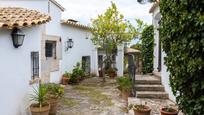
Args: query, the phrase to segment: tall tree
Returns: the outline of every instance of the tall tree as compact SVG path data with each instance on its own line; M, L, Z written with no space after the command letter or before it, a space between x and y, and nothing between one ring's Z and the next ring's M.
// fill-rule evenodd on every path
M102 65L101 70L102 68L104 73L105 72L104 68L104 64L110 64L112 61L112 56L117 54L117 46L118 46L133 39L137 35L137 31L133 25L128 21L124 19L124 17L118 10L115 3L111 2L111 6L102 14L100 16L99 14L97 18L92 20L92 26L93 30L92 32L93 36L92 40L94 44L102 47L105 52L106 57L104 62ZM105 82L105 76L103 76L104 80Z

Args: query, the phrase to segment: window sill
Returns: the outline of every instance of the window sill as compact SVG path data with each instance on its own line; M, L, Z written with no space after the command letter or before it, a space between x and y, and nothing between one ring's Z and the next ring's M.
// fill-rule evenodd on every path
M34 79L29 81L29 85L33 85L34 84L39 83L40 79L41 78L37 77Z

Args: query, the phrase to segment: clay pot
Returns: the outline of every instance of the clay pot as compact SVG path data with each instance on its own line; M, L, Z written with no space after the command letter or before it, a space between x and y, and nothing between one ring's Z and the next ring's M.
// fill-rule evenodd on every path
M178 111L175 109L171 108L171 112L167 112L165 109L167 108L164 107L160 109L160 111L161 115L178 115Z
M133 107L134 113L134 115L150 115L151 111L150 107L146 106L145 107L143 110L138 110Z
M128 100L129 99L127 98L131 96L131 92L129 91L121 91L121 95L124 100Z
M115 78L117 76L116 72L109 72L108 75L110 78Z
M62 83L63 85L67 85L69 82L69 78L63 76L62 79Z
M51 104L45 104L40 108L38 104L33 104L30 106L30 110L32 114L33 115L49 115L50 105Z
M50 108L49 115L56 115L57 111L58 101L58 99L51 99L49 100L50 106Z
M102 79L103 75L103 71L101 70L99 70L99 77L101 77Z

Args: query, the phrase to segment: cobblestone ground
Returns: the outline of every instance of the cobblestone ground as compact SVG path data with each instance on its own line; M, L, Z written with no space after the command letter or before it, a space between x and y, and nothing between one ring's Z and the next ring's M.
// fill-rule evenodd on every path
M131 109L128 114L127 112L127 102L121 98L119 94L119 90L117 88L116 80L107 78L105 83L102 82L102 79L98 78L94 77L96 78L90 78L83 81L78 85L69 85L65 86L65 94L63 98L61 100L59 104L57 115L134 115L133 111ZM152 110L151 115L160 115L159 111L159 107L168 105L175 106L175 105L176 104L169 100L159 100L145 99L129 98L128 100L129 104L136 104L140 103L144 104L145 102L150 106ZM182 115L182 113L179 113L179 115Z
M78 85L69 85L65 86L65 93L64 97L60 101L57 115L124 115L126 111L127 102L122 99L119 95L119 91L117 89L117 85L115 80L107 78L107 80L105 83L101 82L103 80L99 78L90 78L83 81Z

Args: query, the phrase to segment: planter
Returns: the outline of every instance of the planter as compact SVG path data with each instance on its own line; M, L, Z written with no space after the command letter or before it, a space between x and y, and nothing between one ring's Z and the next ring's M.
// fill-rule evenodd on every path
M33 115L49 115L50 105L51 104L45 104L40 108L38 104L33 104L30 106L30 110L32 114Z
M116 72L109 72L108 75L110 78L115 78L117 76Z
M160 109L160 111L161 115L178 115L178 111L177 110L172 108L168 111L167 112L167 108L164 107Z
M50 106L50 108L49 115L56 115L57 111L58 101L58 99L51 99L49 100Z
M62 79L62 83L63 85L67 85L69 82L69 78L63 76Z
M131 96L131 92L129 91L121 91L121 93L122 99L127 100L128 100L128 97Z
M101 70L99 70L99 77L101 77L102 79L103 75L103 71Z
M134 115L150 115L151 111L150 107L146 106L144 106L144 109L139 109L141 110L135 109L133 106Z

